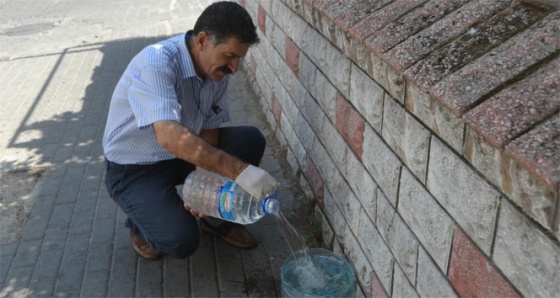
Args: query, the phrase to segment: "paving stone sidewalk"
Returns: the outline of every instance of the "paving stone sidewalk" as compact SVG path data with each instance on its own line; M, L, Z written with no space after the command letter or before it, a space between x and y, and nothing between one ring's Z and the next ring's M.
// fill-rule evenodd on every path
M138 258L131 247L128 231L124 226L124 215L109 197L104 186L104 167L101 144L109 100L114 86L128 62L142 47L190 28L202 10L210 1L157 2L147 1L92 1L88 7L75 1L55 1L43 7L3 0L0 31L5 33L8 27L35 25L22 28L46 31L20 36L0 35L0 172L4 176L38 169L40 177L29 195L21 198L20 205L25 205L19 221L22 225L16 240L0 242L0 297L170 297L174 296L241 297L279 297L281 263L291 252L279 233L276 219L268 217L248 227L259 241L259 248L248 251L233 248L221 240L205 235L196 255L184 260L166 258L152 263ZM232 125L249 124L259 127L270 138L272 133L266 127L261 109L245 81L247 77L241 72L234 75L230 90L232 101ZM261 165L285 186L292 184L282 170L281 161L275 158L278 146L271 140ZM280 194L287 212L296 200L293 192L284 186ZM20 16L34 10L44 17Z

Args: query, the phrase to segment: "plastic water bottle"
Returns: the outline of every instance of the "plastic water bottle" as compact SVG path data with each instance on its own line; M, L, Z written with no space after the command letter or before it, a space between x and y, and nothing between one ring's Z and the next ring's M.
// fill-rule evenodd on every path
M215 173L203 169L199 169L190 173L186 179L182 189L183 196L183 200L195 211L209 216L242 224L247 224L254 223L267 214L277 214L279 207L276 193L267 197L263 200L254 197L239 186L237 183Z

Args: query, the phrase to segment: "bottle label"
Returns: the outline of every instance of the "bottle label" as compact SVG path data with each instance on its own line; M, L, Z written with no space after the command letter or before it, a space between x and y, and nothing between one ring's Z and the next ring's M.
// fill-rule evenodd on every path
M218 207L220 215L223 219L228 220L235 221L235 216L233 212L233 201L238 185L238 184L233 181L227 180L222 186L220 193L219 205Z

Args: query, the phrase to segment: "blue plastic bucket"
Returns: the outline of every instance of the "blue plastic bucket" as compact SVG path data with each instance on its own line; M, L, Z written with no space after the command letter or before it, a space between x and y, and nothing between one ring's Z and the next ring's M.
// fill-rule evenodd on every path
M309 250L309 258L310 262L302 258L296 258L292 255L284 261L281 271L281 285L282 297L355 297L355 290L356 280L352 265L346 259L327 250L317 248L313 248Z

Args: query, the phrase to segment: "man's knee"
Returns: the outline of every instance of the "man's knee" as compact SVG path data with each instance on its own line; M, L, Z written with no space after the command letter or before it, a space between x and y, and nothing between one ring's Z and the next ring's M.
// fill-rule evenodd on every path
M199 246L201 236L198 227L195 229L176 229L167 233L160 239L149 241L153 242L152 246L161 253L172 258L184 259L194 254Z

